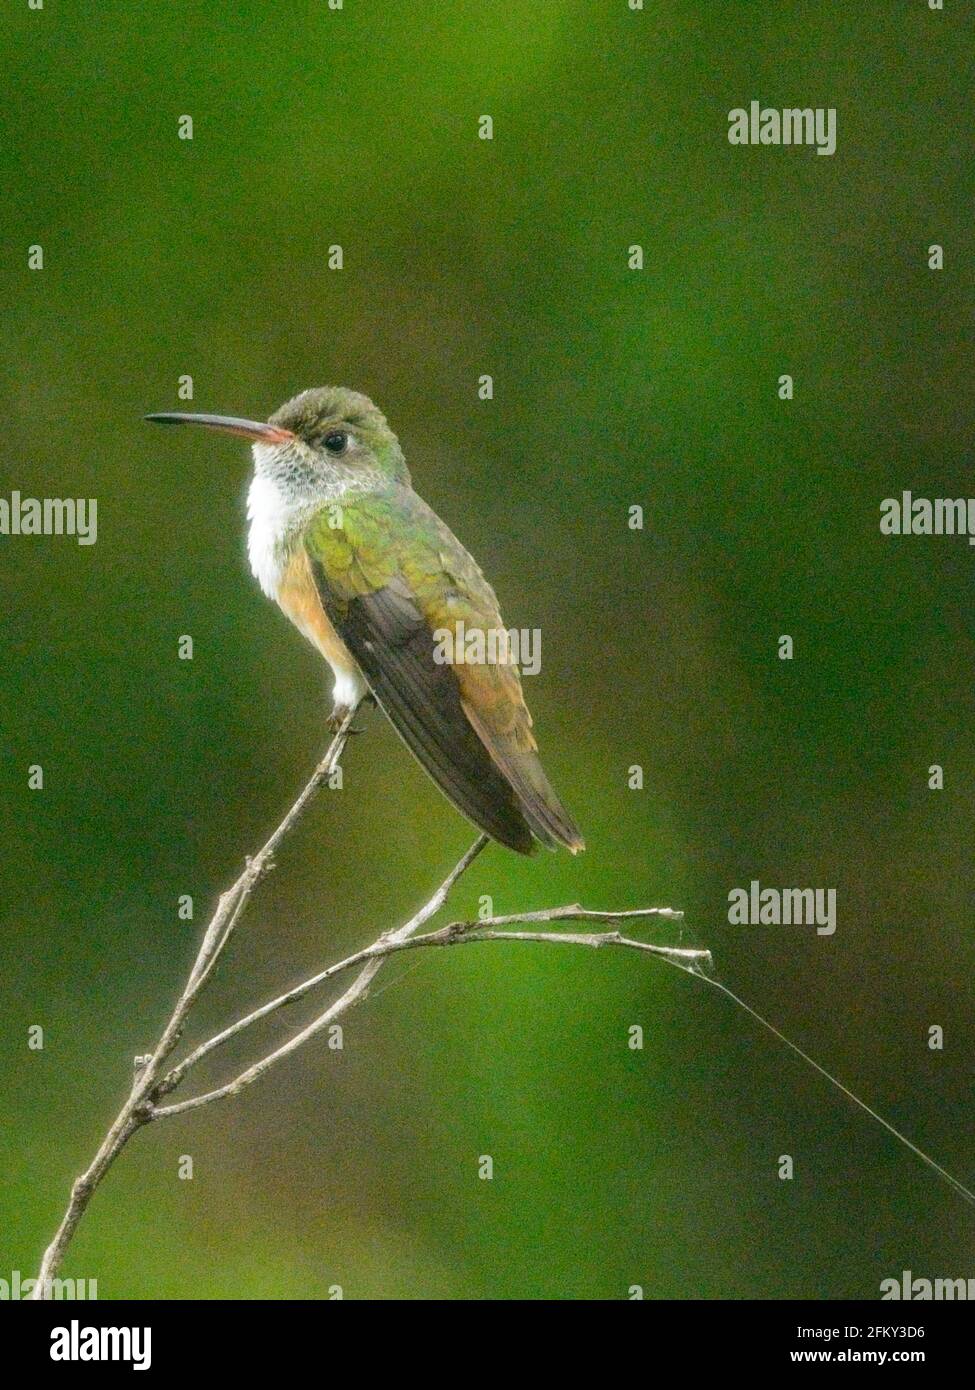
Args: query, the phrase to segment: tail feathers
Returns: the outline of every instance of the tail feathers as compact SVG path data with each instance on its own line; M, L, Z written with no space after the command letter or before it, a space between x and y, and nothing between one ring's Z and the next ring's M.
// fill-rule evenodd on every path
M441 741L441 729L434 730L410 708L397 701L390 691L383 691L380 702L397 731L425 770L457 809L489 836L509 848L523 854L532 854L533 846L528 818L522 814L516 795L481 748L479 758L472 747L469 758L463 756L464 746L455 728L450 742Z
M549 782L535 750L516 747L511 740L494 736L467 701L463 701L464 712L497 766L514 792L521 810L532 832L541 843L553 850L562 845L574 854L586 849L583 837Z

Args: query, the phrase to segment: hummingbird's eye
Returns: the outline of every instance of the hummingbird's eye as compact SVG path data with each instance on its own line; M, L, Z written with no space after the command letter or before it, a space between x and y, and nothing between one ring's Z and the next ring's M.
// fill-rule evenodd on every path
M349 437L347 432L343 430L334 430L325 435L323 442L326 449L331 453L335 455L340 455L345 452L348 445Z

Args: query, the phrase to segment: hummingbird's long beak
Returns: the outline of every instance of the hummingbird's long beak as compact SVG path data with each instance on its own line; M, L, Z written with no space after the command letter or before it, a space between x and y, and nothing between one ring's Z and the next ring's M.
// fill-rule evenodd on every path
M143 417L148 421L165 425L197 425L267 444L283 443L296 438L293 432L282 427L241 418L209 414L183 413L154 413Z

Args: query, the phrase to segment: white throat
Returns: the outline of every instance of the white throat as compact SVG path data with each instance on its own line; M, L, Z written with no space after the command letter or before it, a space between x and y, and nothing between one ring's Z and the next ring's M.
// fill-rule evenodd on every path
M356 707L368 688L363 676L322 611L320 623L309 623L304 612L279 595L284 574L301 528L321 503L311 500L303 504L281 490L273 477L256 472L249 487L247 510L249 520L248 553L251 570L266 595L279 603L288 617L329 662L335 678L333 697L337 707ZM326 632L331 640L323 640Z
M280 579L287 559L290 540L295 528L295 508L293 502L286 498L272 478L255 473L248 492L247 513L249 522L248 543L248 556L251 570L264 593L272 599L276 598Z

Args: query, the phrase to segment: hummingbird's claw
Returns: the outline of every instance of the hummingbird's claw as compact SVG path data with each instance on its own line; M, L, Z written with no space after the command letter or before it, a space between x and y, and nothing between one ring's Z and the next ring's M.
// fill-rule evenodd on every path
M344 721L352 711L352 706L345 704L336 704L332 710L326 721L328 729L333 735L338 732ZM369 705L375 705L376 701L370 690L366 692L359 703L359 708ZM347 731L348 736L363 733L364 729L350 727Z
M351 707L347 705L341 705L337 704L333 708L326 721L327 726L329 730L333 735L337 733L345 720L351 712Z

